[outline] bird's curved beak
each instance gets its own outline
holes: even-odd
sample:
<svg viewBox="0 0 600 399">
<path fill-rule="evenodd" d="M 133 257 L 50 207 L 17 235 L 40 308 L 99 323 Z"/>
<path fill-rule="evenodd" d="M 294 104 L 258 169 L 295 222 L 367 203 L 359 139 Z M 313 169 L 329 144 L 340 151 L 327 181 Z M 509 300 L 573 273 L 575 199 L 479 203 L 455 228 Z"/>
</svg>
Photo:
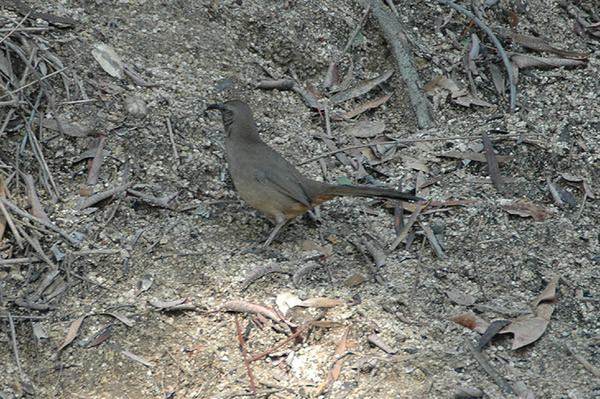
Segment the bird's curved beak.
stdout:
<svg viewBox="0 0 600 399">
<path fill-rule="evenodd" d="M 212 104 L 208 105 L 204 112 L 205 117 L 208 117 L 208 115 L 207 111 L 212 110 L 218 110 L 222 112 L 224 108 L 223 105 L 224 104 L 216 103 L 214 104 Z"/>
</svg>

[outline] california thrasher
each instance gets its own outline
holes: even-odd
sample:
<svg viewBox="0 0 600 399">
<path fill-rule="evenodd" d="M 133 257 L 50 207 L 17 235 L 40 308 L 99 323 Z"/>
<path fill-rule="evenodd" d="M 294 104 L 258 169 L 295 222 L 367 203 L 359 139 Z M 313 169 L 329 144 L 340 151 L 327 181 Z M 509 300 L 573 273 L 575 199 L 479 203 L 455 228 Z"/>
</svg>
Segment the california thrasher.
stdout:
<svg viewBox="0 0 600 399">
<path fill-rule="evenodd" d="M 207 110 L 217 109 L 222 113 L 225 135 L 225 146 L 231 179 L 240 197 L 256 209 L 262 212 L 276 225 L 261 249 L 266 248 L 278 234 L 282 228 L 293 221 L 295 217 L 337 196 L 381 197 L 407 201 L 415 201 L 423 199 L 396 190 L 369 186 L 334 185 L 309 179 L 304 176 L 291 164 L 278 153 L 261 140 L 251 110 L 247 104 L 237 99 L 220 104 L 208 105 Z"/>
</svg>

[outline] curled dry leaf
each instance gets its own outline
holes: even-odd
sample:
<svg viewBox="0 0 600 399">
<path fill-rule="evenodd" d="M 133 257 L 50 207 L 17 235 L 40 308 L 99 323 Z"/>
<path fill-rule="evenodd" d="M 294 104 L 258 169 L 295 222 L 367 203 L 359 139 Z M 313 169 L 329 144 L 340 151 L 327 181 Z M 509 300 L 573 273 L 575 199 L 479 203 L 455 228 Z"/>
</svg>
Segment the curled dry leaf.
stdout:
<svg viewBox="0 0 600 399">
<path fill-rule="evenodd" d="M 310 261 L 295 272 L 292 278 L 293 284 L 297 285 L 302 277 L 306 274 L 315 269 L 323 267 L 322 266 L 322 265 L 316 262 L 312 261 Z"/>
<path fill-rule="evenodd" d="M 245 290 L 251 283 L 268 274 L 273 273 L 287 273 L 282 270 L 280 265 L 276 263 L 271 263 L 267 265 L 260 266 L 250 271 L 244 280 L 242 284 L 241 290 Z"/>
<path fill-rule="evenodd" d="M 556 275 L 550 282 L 543 291 L 532 303 L 532 307 L 537 307 L 541 302 L 548 301 L 554 301 L 556 294 L 556 290 L 558 282 L 560 278 L 560 275 Z"/>
<path fill-rule="evenodd" d="M 375 346 L 379 348 L 385 352 L 392 355 L 398 352 L 398 351 L 390 346 L 385 342 L 381 338 L 378 334 L 372 334 L 368 336 L 368 341 Z"/>
<path fill-rule="evenodd" d="M 468 312 L 459 315 L 447 318 L 447 320 L 452 321 L 463 326 L 468 328 L 483 335 L 488 328 L 490 324 L 488 321 L 478 316 L 472 312 Z"/>
<path fill-rule="evenodd" d="M 596 199 L 592 191 L 589 187 L 586 180 L 580 177 L 564 173 L 562 173 L 561 176 L 564 180 L 570 183 L 578 183 L 582 185 L 582 187 L 588 198 L 592 199 Z"/>
<path fill-rule="evenodd" d="M 507 212 L 512 215 L 517 215 L 523 217 L 531 217 L 537 221 L 546 220 L 554 217 L 554 213 L 538 205 L 532 203 L 526 202 L 518 202 L 518 203 L 503 205 L 502 208 Z"/>
<path fill-rule="evenodd" d="M 277 311 L 269 307 L 238 300 L 231 300 L 233 301 L 228 301 L 221 306 L 221 311 L 229 311 L 247 313 L 253 313 L 262 315 L 274 321 L 278 322 L 284 319 L 279 315 Z"/>
</svg>

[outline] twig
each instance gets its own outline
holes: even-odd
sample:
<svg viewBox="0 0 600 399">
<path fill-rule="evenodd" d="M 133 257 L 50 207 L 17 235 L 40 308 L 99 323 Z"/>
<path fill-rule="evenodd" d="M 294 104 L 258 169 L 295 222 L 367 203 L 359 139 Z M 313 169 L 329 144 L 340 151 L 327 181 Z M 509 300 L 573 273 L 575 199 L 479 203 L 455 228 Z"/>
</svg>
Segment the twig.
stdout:
<svg viewBox="0 0 600 399">
<path fill-rule="evenodd" d="M 98 140 L 96 149 L 95 154 L 93 158 L 89 173 L 88 175 L 87 184 L 92 186 L 98 183 L 100 169 L 102 165 L 103 159 L 103 151 L 106 139 L 106 136 L 102 135 Z"/>
<path fill-rule="evenodd" d="M 12 316 L 9 312 L 7 315 L 8 317 L 10 329 L 11 337 L 11 344 L 12 344 L 16 362 L 18 370 L 20 375 L 23 376 L 23 371 L 21 365 L 18 348 L 16 338 L 16 332 Z"/>
<path fill-rule="evenodd" d="M 496 47 L 501 58 L 505 66 L 508 78 L 510 89 L 510 111 L 514 112 L 516 108 L 516 87 L 515 85 L 513 71 L 511 63 L 502 45 L 490 28 L 472 13 L 464 8 L 448 0 L 436 0 L 438 3 L 447 5 L 459 12 L 472 19 L 474 23 L 478 25 L 485 32 Z"/>
<path fill-rule="evenodd" d="M 17 30 L 27 19 L 30 15 L 31 13 L 31 9 L 30 11 L 26 13 L 23 17 L 0 41 L 0 45 Z"/>
<path fill-rule="evenodd" d="M 391 48 L 396 60 L 396 66 L 406 87 L 418 124 L 422 128 L 430 128 L 434 123 L 430 104 L 425 96 L 422 88 L 424 86 L 417 71 L 411 56 L 406 39 L 405 31 L 399 20 L 384 7 L 383 3 L 377 0 L 354 0 L 364 7 L 370 7 L 374 16 L 375 16 L 386 40 Z"/>
<path fill-rule="evenodd" d="M 470 341 L 465 338 L 465 346 L 470 350 L 472 354 L 481 366 L 502 390 L 508 393 L 515 395 L 513 388 L 497 373 L 489 363 Z"/>
<path fill-rule="evenodd" d="M 338 58 L 335 63 L 339 63 L 345 54 L 347 53 L 355 39 L 355 38 L 360 31 L 362 29 L 368 15 L 371 10 L 371 5 L 367 6 L 365 11 L 359 22 L 357 23 L 355 28 L 354 30 L 349 37 L 349 38 L 345 47 Z"/>
<path fill-rule="evenodd" d="M 0 211 L 4 216 L 7 222 L 20 249 L 22 250 L 24 249 L 22 237 L 10 214 L 1 200 L 0 202 Z M 4 199 L 0 194 L 0 198 Z M 0 188 L 3 192 L 3 187 Z"/>
<path fill-rule="evenodd" d="M 10 266 L 18 264 L 24 264 L 37 262 L 41 262 L 42 261 L 38 258 L 32 257 L 28 257 L 26 258 L 22 258 L 4 259 L 0 260 L 0 267 Z"/>
<path fill-rule="evenodd" d="M 26 174 L 24 177 L 26 183 L 28 196 L 30 201 L 32 212 L 35 216 L 40 218 L 49 222 L 50 220 L 45 211 L 40 201 L 35 188 L 34 179 L 32 175 Z"/>
<path fill-rule="evenodd" d="M 481 227 L 483 220 L 484 219 L 480 218 L 478 223 L 476 232 L 475 232 L 471 249 L 471 254 L 473 258 L 473 263 L 475 271 L 477 278 L 477 282 L 479 286 L 480 290 L 482 294 L 482 298 L 485 303 L 487 300 L 481 277 L 479 270 L 477 259 L 474 257 L 477 252 L 477 246 L 479 238 Z"/>
<path fill-rule="evenodd" d="M 41 81 L 49 78 L 66 70 L 68 68 L 66 67 L 62 68 L 61 69 L 49 74 L 42 77 L 38 80 L 29 83 L 23 86 L 21 86 L 17 89 L 1 96 L 0 95 L 0 99 L 16 93 L 23 90 L 28 87 L 33 85 Z"/>
<path fill-rule="evenodd" d="M 166 121 L 169 135 L 172 146 L 173 154 L 175 161 L 174 166 L 174 170 L 176 171 L 180 163 L 177 149 L 175 140 L 171 123 L 170 118 L 167 118 Z"/>
<path fill-rule="evenodd" d="M 22 210 L 17 206 L 5 199 L 0 196 L 0 203 L 8 207 L 16 213 L 21 216 L 27 218 L 44 226 L 57 233 L 67 240 L 70 243 L 75 246 L 79 246 L 79 242 L 69 234 L 65 232 L 52 223 L 36 217 Z M 4 206 L 0 205 L 0 209 Z"/>
<path fill-rule="evenodd" d="M 416 221 L 418 216 L 420 215 L 422 211 L 428 204 L 424 205 L 417 204 L 415 209 L 406 223 L 394 241 L 389 247 L 389 251 L 393 251 L 404 239 L 408 234 L 413 225 Z"/>
<path fill-rule="evenodd" d="M 498 161 L 497 157 L 495 153 L 489 137 L 485 131 L 482 134 L 482 140 L 484 148 L 484 152 L 487 163 L 488 169 L 488 173 L 494 185 L 500 193 L 503 189 L 504 183 L 502 177 L 500 173 Z"/>
<path fill-rule="evenodd" d="M 566 343 L 565 345 L 569 352 L 575 359 L 581 363 L 584 368 L 585 368 L 590 372 L 596 377 L 600 377 L 600 370 L 596 367 L 590 363 L 582 356 L 577 353 L 576 353 L 574 349 L 570 343 Z"/>
<path fill-rule="evenodd" d="M 114 195 L 124 191 L 134 185 L 133 181 L 128 183 L 124 184 L 115 188 L 104 191 L 85 198 L 81 198 L 78 205 L 77 209 L 82 210 L 95 204 Z"/>
<path fill-rule="evenodd" d="M 245 345 L 244 338 L 243 339 L 241 328 L 237 314 L 235 316 L 235 322 L 241 349 L 242 351 L 244 362 L 246 366 L 248 375 L 250 380 L 251 390 L 255 399 L 257 396 L 256 387 L 254 382 L 254 378 L 251 370 L 250 363 L 248 360 L 248 356 Z"/>
</svg>

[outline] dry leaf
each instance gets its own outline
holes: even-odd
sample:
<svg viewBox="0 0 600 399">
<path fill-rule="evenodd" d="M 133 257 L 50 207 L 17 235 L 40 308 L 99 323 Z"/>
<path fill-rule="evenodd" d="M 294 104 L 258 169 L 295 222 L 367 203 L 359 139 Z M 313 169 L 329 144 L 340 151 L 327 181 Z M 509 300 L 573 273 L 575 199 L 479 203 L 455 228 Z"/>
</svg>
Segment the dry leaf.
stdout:
<svg viewBox="0 0 600 399">
<path fill-rule="evenodd" d="M 556 57 L 542 57 L 520 54 L 515 54 L 511 56 L 511 60 L 518 68 L 523 69 L 539 68 L 548 69 L 562 67 L 575 67 L 586 66 L 590 60 L 584 59 L 575 59 Z"/>
<path fill-rule="evenodd" d="M 472 312 L 468 312 L 466 313 L 448 318 L 446 320 L 452 321 L 463 326 L 468 328 L 478 333 L 484 334 L 488 328 L 490 324 L 488 321 L 478 316 Z"/>
<path fill-rule="evenodd" d="M 469 306 L 475 303 L 476 299 L 472 296 L 466 293 L 461 291 L 448 290 L 443 292 L 448 298 L 451 301 L 459 305 Z"/>
<path fill-rule="evenodd" d="M 310 298 L 299 303 L 298 306 L 304 307 L 325 308 L 330 308 L 345 304 L 345 302 L 336 300 L 330 298 L 324 297 L 320 297 L 318 298 Z"/>
<path fill-rule="evenodd" d="M 391 98 L 392 94 L 389 94 L 369 102 L 361 105 L 356 108 L 341 115 L 341 117 L 345 118 L 350 119 L 355 117 L 370 109 L 376 108 L 385 103 Z"/>
<path fill-rule="evenodd" d="M 119 79 L 123 79 L 123 72 L 124 68 L 121 59 L 112 47 L 101 43 L 102 44 L 97 44 L 92 52 L 93 56 L 103 69 L 106 72 L 110 75 Z"/>
<path fill-rule="evenodd" d="M 542 304 L 537 307 L 536 314 L 530 314 L 518 317 L 508 326 L 499 333 L 511 333 L 515 335 L 511 349 L 515 350 L 532 343 L 539 339 L 545 331 L 549 323 L 551 315 L 554 309 L 554 305 Z"/>
<path fill-rule="evenodd" d="M 543 291 L 532 303 L 532 307 L 537 307 L 541 302 L 546 301 L 554 301 L 556 293 L 556 289 L 560 276 L 556 275 L 550 282 Z"/>
<path fill-rule="evenodd" d="M 86 316 L 83 316 L 73 321 L 70 327 L 66 338 L 62 345 L 58 348 L 57 352 L 59 352 L 71 343 L 76 337 L 80 328 L 82 323 Z"/>
<path fill-rule="evenodd" d="M 526 202 L 519 202 L 513 204 L 503 205 L 502 208 L 510 214 L 519 216 L 524 217 L 531 217 L 537 221 L 546 220 L 554 217 L 554 213 L 538 205 L 532 203 Z"/>
<path fill-rule="evenodd" d="M 351 126 L 348 130 L 348 134 L 355 137 L 360 138 L 367 138 L 374 137 L 381 134 L 385 129 L 385 123 L 382 121 L 361 121 Z"/>
</svg>

